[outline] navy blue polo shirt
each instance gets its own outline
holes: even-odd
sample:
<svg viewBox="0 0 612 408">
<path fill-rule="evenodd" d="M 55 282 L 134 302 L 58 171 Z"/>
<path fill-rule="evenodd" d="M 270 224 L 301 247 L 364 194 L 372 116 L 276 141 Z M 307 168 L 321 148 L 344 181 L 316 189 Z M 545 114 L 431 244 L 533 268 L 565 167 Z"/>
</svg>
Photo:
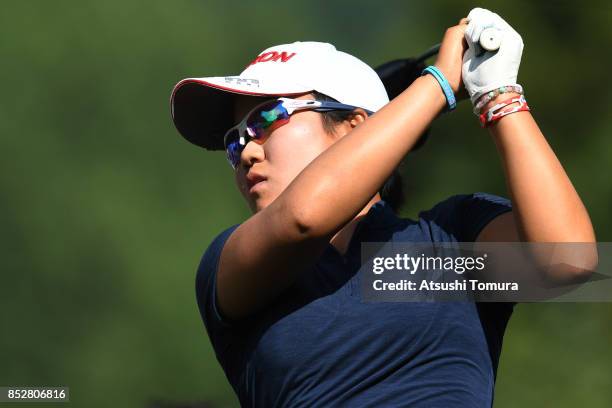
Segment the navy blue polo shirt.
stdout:
<svg viewBox="0 0 612 408">
<path fill-rule="evenodd" d="M 433 302 L 388 302 L 366 303 L 360 300 L 359 274 L 361 242 L 473 242 L 482 228 L 495 217 L 511 209 L 510 200 L 485 193 L 454 195 L 421 213 L 416 220 L 399 218 L 384 200 L 376 202 L 358 224 L 344 257 L 330 243 L 312 269 L 301 274 L 293 285 L 262 311 L 237 324 L 224 319 L 217 310 L 215 295 L 216 270 L 223 245 L 238 223 L 219 234 L 206 250 L 197 271 L 196 292 L 199 309 L 217 358 L 243 407 L 409 407 L 414 408 L 491 407 L 496 373 L 504 331 L 513 309 L 514 303 Z"/>
</svg>

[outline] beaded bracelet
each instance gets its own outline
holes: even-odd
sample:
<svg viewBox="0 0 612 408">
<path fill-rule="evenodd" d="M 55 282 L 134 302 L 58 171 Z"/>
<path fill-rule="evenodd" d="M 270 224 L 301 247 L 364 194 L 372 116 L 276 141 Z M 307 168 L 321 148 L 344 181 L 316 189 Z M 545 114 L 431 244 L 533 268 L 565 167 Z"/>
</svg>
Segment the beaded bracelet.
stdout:
<svg viewBox="0 0 612 408">
<path fill-rule="evenodd" d="M 505 93 L 514 93 L 523 94 L 523 90 L 522 86 L 517 84 L 518 85 L 505 86 L 495 89 L 484 94 L 480 97 L 475 105 L 474 110 L 474 114 L 478 116 L 481 114 L 481 109 L 488 103 L 499 95 Z"/>
</svg>

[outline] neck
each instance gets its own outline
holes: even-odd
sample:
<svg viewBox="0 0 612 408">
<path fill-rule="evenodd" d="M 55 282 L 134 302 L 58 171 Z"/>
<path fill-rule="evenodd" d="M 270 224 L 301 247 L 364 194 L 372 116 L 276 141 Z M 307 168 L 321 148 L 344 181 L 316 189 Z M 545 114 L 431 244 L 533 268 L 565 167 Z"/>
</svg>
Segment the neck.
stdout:
<svg viewBox="0 0 612 408">
<path fill-rule="evenodd" d="M 359 213 L 340 230 L 331 238 L 330 242 L 337 250 L 337 251 L 343 255 L 347 252 L 349 244 L 353 235 L 355 229 L 361 218 L 365 216 L 368 212 L 372 205 L 381 199 L 380 194 L 376 193 Z"/>
</svg>

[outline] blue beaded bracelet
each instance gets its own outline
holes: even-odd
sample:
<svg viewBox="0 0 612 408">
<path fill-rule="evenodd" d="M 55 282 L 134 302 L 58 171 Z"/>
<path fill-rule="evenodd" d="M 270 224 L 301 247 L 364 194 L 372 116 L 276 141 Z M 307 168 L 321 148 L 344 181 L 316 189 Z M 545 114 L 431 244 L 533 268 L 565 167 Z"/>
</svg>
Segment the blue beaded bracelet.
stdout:
<svg viewBox="0 0 612 408">
<path fill-rule="evenodd" d="M 423 70 L 422 75 L 430 74 L 437 80 L 441 87 L 443 91 L 447 101 L 448 106 L 447 111 L 455 110 L 456 104 L 456 99 L 450 85 L 440 70 L 436 67 L 432 65 L 433 66 L 429 66 Z"/>
</svg>

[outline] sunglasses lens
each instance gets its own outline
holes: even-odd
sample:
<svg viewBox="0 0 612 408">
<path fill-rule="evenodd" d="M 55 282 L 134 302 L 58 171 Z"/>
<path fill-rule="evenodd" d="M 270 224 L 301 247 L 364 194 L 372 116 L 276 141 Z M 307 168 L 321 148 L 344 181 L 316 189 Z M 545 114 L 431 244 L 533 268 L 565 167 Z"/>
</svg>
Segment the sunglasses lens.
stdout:
<svg viewBox="0 0 612 408">
<path fill-rule="evenodd" d="M 234 169 L 239 165 L 241 153 L 249 140 L 253 139 L 263 141 L 267 131 L 272 130 L 289 121 L 289 114 L 282 104 L 282 101 L 274 100 L 259 107 L 249 115 L 246 125 L 246 132 L 248 135 L 241 136 L 238 126 L 229 130 L 224 139 L 227 158 Z"/>
<path fill-rule="evenodd" d="M 241 140 L 238 129 L 233 129 L 225 136 L 225 147 L 228 160 L 232 166 L 232 167 L 236 168 L 240 161 L 240 157 L 241 153 L 244 148 L 244 144 L 241 144 Z"/>
<path fill-rule="evenodd" d="M 247 126 L 250 132 L 255 139 L 259 139 L 263 137 L 266 131 L 273 125 L 277 126 L 288 122 L 289 118 L 289 114 L 282 104 L 282 101 L 273 101 L 262 106 L 251 114 L 247 122 Z"/>
</svg>

